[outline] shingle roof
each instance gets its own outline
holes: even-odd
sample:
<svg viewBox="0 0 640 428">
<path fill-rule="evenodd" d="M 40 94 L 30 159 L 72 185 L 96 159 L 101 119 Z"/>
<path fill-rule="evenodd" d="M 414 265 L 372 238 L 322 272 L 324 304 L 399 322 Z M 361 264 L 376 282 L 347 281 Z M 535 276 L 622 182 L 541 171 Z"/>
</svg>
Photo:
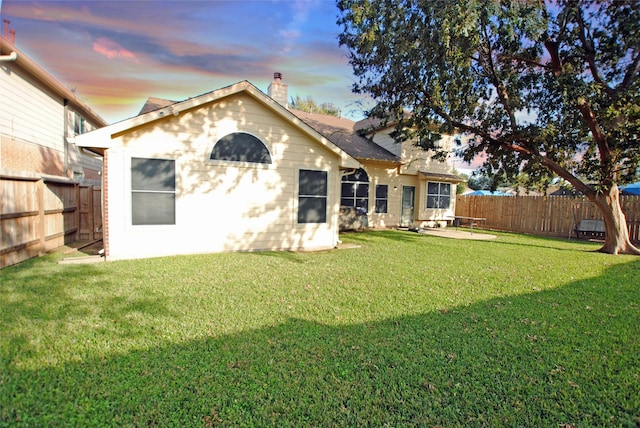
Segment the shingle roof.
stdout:
<svg viewBox="0 0 640 428">
<path fill-rule="evenodd" d="M 359 160 L 370 160 L 400 164 L 400 158 L 368 139 L 357 134 L 354 129 L 356 122 L 343 118 L 322 114 L 305 112 L 293 109 L 289 111 L 341 149 L 351 156 Z M 141 115 L 176 103 L 178 102 L 154 97 L 149 97 L 139 113 Z"/>
<path fill-rule="evenodd" d="M 168 100 L 154 97 L 149 97 L 138 114 L 138 116 L 158 109 L 167 107 L 170 105 L 177 103 L 177 101 Z"/>
<path fill-rule="evenodd" d="M 357 134 L 354 130 L 354 125 L 357 123 L 350 120 L 322 114 L 310 113 L 292 109 L 291 112 L 332 142 L 353 157 L 359 160 L 370 160 L 395 163 L 400 164 L 400 158 L 372 141 L 364 137 Z"/>
<path fill-rule="evenodd" d="M 428 179 L 432 179 L 438 181 L 457 183 L 465 182 L 466 180 L 456 175 L 447 173 L 441 173 L 425 171 L 419 171 L 421 175 Z"/>
</svg>

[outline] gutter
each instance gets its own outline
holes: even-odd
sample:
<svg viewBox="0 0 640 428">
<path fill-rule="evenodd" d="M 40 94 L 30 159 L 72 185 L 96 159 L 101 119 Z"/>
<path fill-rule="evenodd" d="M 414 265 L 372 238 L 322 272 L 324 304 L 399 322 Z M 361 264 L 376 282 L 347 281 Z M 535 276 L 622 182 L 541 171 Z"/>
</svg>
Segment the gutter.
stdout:
<svg viewBox="0 0 640 428">
<path fill-rule="evenodd" d="M 0 60 L 5 61 L 13 61 L 33 76 L 37 80 L 46 86 L 52 92 L 61 98 L 69 100 L 69 105 L 99 127 L 103 127 L 109 124 L 82 101 L 72 92 L 25 55 L 8 40 L 4 37 L 0 37 L 0 54 L 5 53 L 9 53 L 4 55 L 0 55 Z"/>
<path fill-rule="evenodd" d="M 10 54 L 6 55 L 0 55 L 0 62 L 9 62 L 16 61 L 18 57 L 18 55 L 16 51 L 12 51 Z"/>
</svg>

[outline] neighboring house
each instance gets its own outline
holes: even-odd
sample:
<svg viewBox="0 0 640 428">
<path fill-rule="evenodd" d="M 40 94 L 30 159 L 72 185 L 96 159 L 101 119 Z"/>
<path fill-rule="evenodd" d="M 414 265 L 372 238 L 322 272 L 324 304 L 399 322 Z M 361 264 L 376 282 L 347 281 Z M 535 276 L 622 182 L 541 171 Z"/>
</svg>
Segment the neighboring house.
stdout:
<svg viewBox="0 0 640 428">
<path fill-rule="evenodd" d="M 445 226 L 447 217 L 454 214 L 455 186 L 464 180 L 452 174 L 448 163 L 432 161 L 430 155 L 409 143 L 395 144 L 390 137 L 391 128 L 370 128 L 367 121 L 357 123 L 346 119 L 291 110 L 287 106 L 287 87 L 276 72 L 266 95 L 247 81 L 179 102 L 150 97 L 138 116 L 77 137 L 77 144 L 104 157 L 104 212 L 105 255 L 110 259 L 227 251 L 274 250 L 310 250 L 334 248 L 339 241 L 339 207 L 355 207 L 367 214 L 369 227 L 426 226 Z M 452 144 L 452 138 L 445 137 L 443 144 Z"/>
<path fill-rule="evenodd" d="M 101 179 L 102 160 L 98 157 L 85 154 L 73 144 L 74 136 L 107 125 L 105 121 L 93 111 L 73 93 L 15 47 L 11 41 L 4 37 L 0 38 L 0 175 L 19 177 L 57 177 L 91 183 L 99 183 Z"/>
<path fill-rule="evenodd" d="M 109 259 L 133 258 L 226 251 L 277 250 L 312 250 L 333 248 L 338 244 L 341 176 L 344 172 L 360 169 L 360 163 L 327 138 L 248 82 L 244 81 L 185 101 L 169 104 L 161 102 L 140 115 L 77 137 L 76 144 L 103 156 L 104 238 L 105 256 Z"/>
<path fill-rule="evenodd" d="M 455 212 L 456 185 L 465 181 L 452 173 L 452 168 L 449 163 L 436 161 L 431 158 L 431 154 L 417 147 L 410 141 L 397 144 L 391 136 L 396 124 L 380 125 L 381 122 L 367 119 L 357 122 L 335 117 L 292 110 L 293 113 L 308 123 L 361 163 L 361 169 L 343 177 L 341 189 L 341 206 L 356 207 L 367 214 L 369 227 L 379 228 L 404 226 L 443 227 L 447 225 L 447 218 L 453 216 Z M 440 144 L 444 150 L 453 151 L 453 136 L 443 136 Z"/>
</svg>

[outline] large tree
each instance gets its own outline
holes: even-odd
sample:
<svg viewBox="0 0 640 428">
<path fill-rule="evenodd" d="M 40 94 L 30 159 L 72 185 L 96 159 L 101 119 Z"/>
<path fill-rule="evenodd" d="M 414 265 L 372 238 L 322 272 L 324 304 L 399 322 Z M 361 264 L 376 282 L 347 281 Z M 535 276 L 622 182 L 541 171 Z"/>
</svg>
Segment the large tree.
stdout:
<svg viewBox="0 0 640 428">
<path fill-rule="evenodd" d="M 372 95 L 377 104 L 368 114 L 379 117 L 390 117 L 398 123 L 397 139 L 415 138 L 423 148 L 437 151 L 439 134 L 457 132 L 467 135 L 469 144 L 458 148 L 465 159 L 470 160 L 482 152 L 485 157 L 483 173 L 511 178 L 521 173 L 532 180 L 543 180 L 556 175 L 571 183 L 600 209 L 606 228 L 606 240 L 601 251 L 609 253 L 640 253 L 630 242 L 625 217 L 621 208 L 618 185 L 637 180 L 640 161 L 639 133 L 640 127 L 640 2 L 633 0 L 551 2 L 524 0 L 487 1 L 483 0 L 339 0 L 340 44 L 347 47 L 356 79 L 354 92 Z"/>
<path fill-rule="evenodd" d="M 320 103 L 317 102 L 310 96 L 303 98 L 297 95 L 291 98 L 291 106 L 295 109 L 306 112 L 312 113 L 316 113 L 340 117 L 341 113 L 340 109 L 334 104 L 330 102 Z"/>
</svg>

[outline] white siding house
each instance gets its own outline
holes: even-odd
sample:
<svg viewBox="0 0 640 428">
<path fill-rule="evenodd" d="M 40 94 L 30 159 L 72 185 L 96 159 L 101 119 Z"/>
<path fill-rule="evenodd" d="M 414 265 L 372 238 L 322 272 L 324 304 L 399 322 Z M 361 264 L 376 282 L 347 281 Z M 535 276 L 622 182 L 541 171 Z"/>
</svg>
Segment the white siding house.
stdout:
<svg viewBox="0 0 640 428">
<path fill-rule="evenodd" d="M 77 144 L 104 156 L 104 241 L 107 260 L 226 251 L 279 250 L 312 250 L 334 248 L 338 241 L 341 175 L 346 171 L 352 171 L 362 166 L 354 158 L 247 81 L 166 106 L 77 137 Z"/>
<path fill-rule="evenodd" d="M 297 116 L 306 121 L 341 148 L 359 161 L 363 168 L 356 174 L 342 177 L 341 206 L 355 207 L 366 213 L 368 227 L 374 228 L 397 227 L 445 227 L 448 220 L 455 214 L 455 202 L 456 186 L 465 180 L 453 174 L 451 162 L 432 160 L 432 153 L 425 151 L 414 145 L 412 140 L 397 144 L 390 134 L 393 130 L 393 125 L 380 126 L 370 119 L 357 122 L 325 115 L 294 111 Z M 445 134 L 439 143 L 444 150 L 452 153 L 454 141 L 452 136 Z"/>
<path fill-rule="evenodd" d="M 84 154 L 73 143 L 74 137 L 84 132 L 104 126 L 106 122 L 94 112 L 71 91 L 61 84 L 18 49 L 4 37 L 0 38 L 0 174 L 7 176 L 51 176 L 82 181 L 100 182 L 101 159 Z"/>
</svg>

